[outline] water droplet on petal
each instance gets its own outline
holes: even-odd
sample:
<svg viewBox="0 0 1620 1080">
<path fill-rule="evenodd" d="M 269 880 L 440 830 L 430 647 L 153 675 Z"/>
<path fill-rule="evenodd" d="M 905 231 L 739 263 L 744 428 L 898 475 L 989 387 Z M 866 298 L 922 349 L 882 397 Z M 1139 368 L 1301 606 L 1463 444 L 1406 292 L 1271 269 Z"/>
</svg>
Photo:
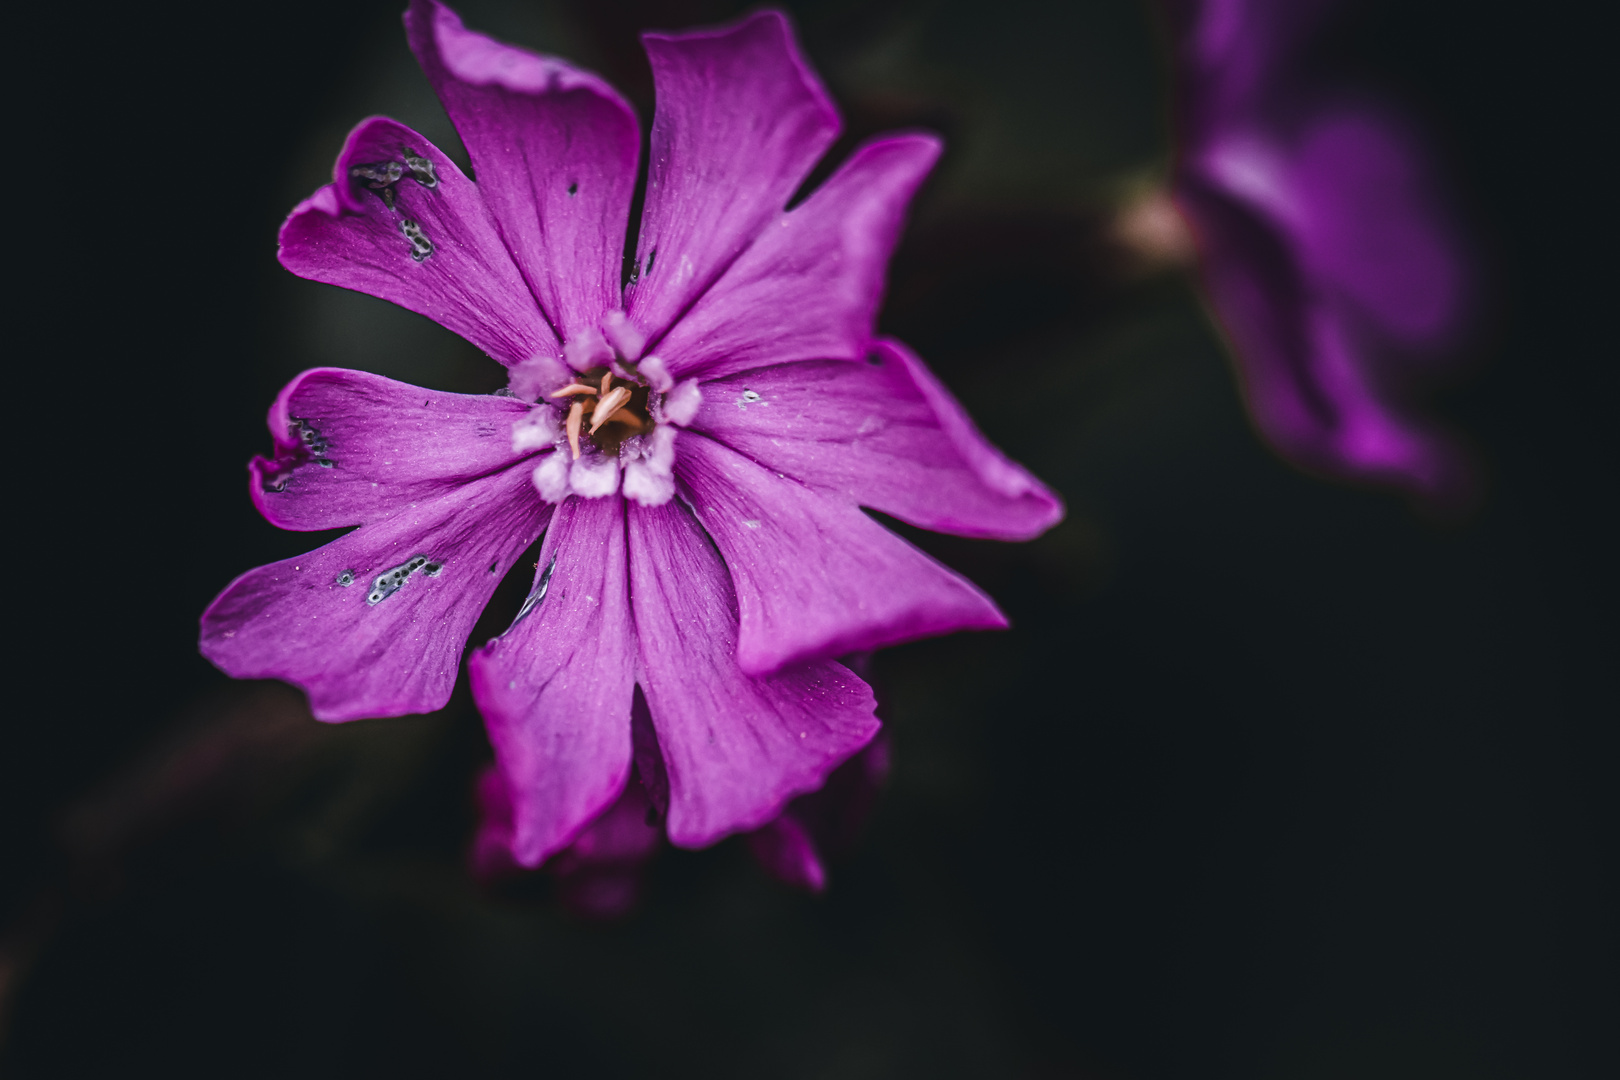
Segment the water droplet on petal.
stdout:
<svg viewBox="0 0 1620 1080">
<path fill-rule="evenodd" d="M 400 224 L 401 233 L 409 242 L 411 246 L 411 256 L 413 260 L 419 263 L 423 261 L 433 253 L 434 245 L 425 235 L 419 223 L 411 219 L 403 219 Z"/>
<path fill-rule="evenodd" d="M 372 588 L 367 597 L 368 605 L 373 606 L 397 592 L 409 579 L 416 570 L 440 564 L 431 564 L 425 555 L 416 555 L 406 562 L 383 572 L 374 579 Z"/>
</svg>

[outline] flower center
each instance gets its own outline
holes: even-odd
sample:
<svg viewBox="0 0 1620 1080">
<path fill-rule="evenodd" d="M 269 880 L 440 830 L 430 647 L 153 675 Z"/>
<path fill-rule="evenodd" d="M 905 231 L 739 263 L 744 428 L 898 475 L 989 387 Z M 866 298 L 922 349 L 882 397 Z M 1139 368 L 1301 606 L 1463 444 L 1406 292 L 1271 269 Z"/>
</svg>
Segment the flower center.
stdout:
<svg viewBox="0 0 1620 1080">
<path fill-rule="evenodd" d="M 553 399 L 570 398 L 565 430 L 573 459 L 581 456 L 580 442 L 582 434 L 605 454 L 616 456 L 625 438 L 651 431 L 655 425 L 650 417 L 647 386 L 615 376 L 607 367 L 596 367 L 582 374 L 573 382 L 551 393 Z"/>
</svg>

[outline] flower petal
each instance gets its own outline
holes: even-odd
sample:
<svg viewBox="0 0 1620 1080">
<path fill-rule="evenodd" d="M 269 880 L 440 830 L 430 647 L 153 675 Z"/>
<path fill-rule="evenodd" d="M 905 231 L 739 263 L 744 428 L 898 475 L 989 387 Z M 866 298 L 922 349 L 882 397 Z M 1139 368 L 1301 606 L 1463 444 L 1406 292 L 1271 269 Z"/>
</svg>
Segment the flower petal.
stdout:
<svg viewBox="0 0 1620 1080">
<path fill-rule="evenodd" d="M 1276 90 L 1290 67 L 1305 56 L 1301 46 L 1307 42 L 1339 0 L 1164 0 L 1157 6 L 1168 18 L 1168 28 L 1176 42 L 1178 68 L 1192 74 L 1180 93 L 1182 117 L 1200 127 L 1289 98 Z"/>
<path fill-rule="evenodd" d="M 506 876 L 519 868 L 512 857 L 511 846 L 513 828 L 511 795 L 504 777 L 496 766 L 490 765 L 478 777 L 475 784 L 475 798 L 479 811 L 479 822 L 467 854 L 468 866 L 475 878 L 487 883 Z"/>
<path fill-rule="evenodd" d="M 512 452 L 512 426 L 528 409 L 514 398 L 440 393 L 360 371 L 326 368 L 304 371 L 285 387 L 271 408 L 268 421 L 275 444 L 274 458 L 255 457 L 250 464 L 250 495 L 267 520 L 282 528 L 305 531 L 349 526 L 377 520 L 404 507 L 448 494 L 468 481 L 510 465 L 523 456 Z"/>
<path fill-rule="evenodd" d="M 559 59 L 537 55 L 468 30 L 454 12 L 433 0 L 413 0 L 405 18 L 410 44 L 468 150 L 484 198 L 499 224 L 500 232 L 553 326 L 565 341 L 596 326 L 606 312 L 619 306 L 624 242 L 639 158 L 640 130 L 633 111 L 606 82 Z"/>
<path fill-rule="evenodd" d="M 763 368 L 705 384 L 703 403 L 691 426 L 763 465 L 808 484 L 924 528 L 967 536 L 1017 540 L 1033 538 L 1062 518 L 1063 507 L 1056 495 L 984 439 L 958 402 L 903 344 L 880 338 L 867 363 L 805 362 Z"/>
<path fill-rule="evenodd" d="M 594 919 L 617 919 L 629 914 L 639 903 L 644 887 L 647 866 L 663 842 L 662 828 L 643 786 L 633 775 L 616 802 L 584 829 L 573 844 L 553 858 L 546 868 L 556 880 L 558 900 L 577 915 Z"/>
<path fill-rule="evenodd" d="M 747 841 L 750 851 L 765 870 L 785 884 L 819 894 L 826 889 L 827 874 L 814 840 L 809 831 L 790 809 L 762 828 L 748 834 Z"/>
<path fill-rule="evenodd" d="M 468 662 L 474 698 L 483 716 L 513 803 L 512 855 L 520 865 L 533 867 L 562 849 L 621 794 L 631 767 L 631 710 L 635 665 L 626 583 L 624 504 L 617 495 L 600 499 L 568 499 L 558 510 L 543 544 L 532 601 L 507 632 L 474 653 Z"/>
<path fill-rule="evenodd" d="M 390 119 L 375 117 L 362 122 L 351 133 L 335 165 L 334 181 L 297 206 L 281 229 L 279 259 L 285 267 L 300 276 L 373 295 L 429 317 L 478 346 L 508 367 L 542 351 L 555 355 L 560 346 L 501 239 L 481 193 L 454 164 L 422 136 Z M 407 154 L 432 163 L 420 176 L 402 166 L 398 180 L 386 186 L 391 208 L 380 191 L 368 190 L 350 171 L 357 167 L 404 163 Z"/>
<path fill-rule="evenodd" d="M 1191 177 L 1183 177 L 1176 190 L 1177 204 L 1193 223 L 1199 243 L 1201 276 L 1214 313 L 1228 340 L 1250 414 L 1263 436 L 1284 456 L 1302 467 L 1329 475 L 1395 485 L 1438 503 L 1465 502 L 1471 495 L 1471 470 L 1462 452 L 1440 433 L 1412 414 L 1379 379 L 1378 346 L 1356 334 L 1343 308 L 1312 291 L 1285 239 L 1248 205 Z"/>
<path fill-rule="evenodd" d="M 627 312 L 654 348 L 665 330 L 706 290 L 786 206 L 789 199 L 837 135 L 840 121 L 827 93 L 800 54 L 785 16 L 764 10 L 729 28 L 680 34 L 649 33 L 643 36 L 656 88 L 646 200 L 638 244 L 637 279 L 627 293 Z"/>
<path fill-rule="evenodd" d="M 658 348 L 673 373 L 684 375 L 700 372 L 710 378 L 767 364 L 812 359 L 862 360 L 873 335 L 874 320 L 882 296 L 886 266 L 901 228 L 905 207 L 941 152 L 939 139 L 925 135 L 899 135 L 865 144 L 801 206 L 779 216 L 676 324 Z"/>
<path fill-rule="evenodd" d="M 1395 117 L 1364 108 L 1340 109 L 1315 117 L 1303 141 L 1290 153 L 1288 186 L 1294 202 L 1287 224 L 1308 270 L 1319 283 L 1339 291 L 1389 337 L 1413 347 L 1444 348 L 1465 318 L 1466 276 L 1458 243 L 1445 226 L 1448 218 L 1420 144 Z"/>
<path fill-rule="evenodd" d="M 723 564 L 688 509 L 677 500 L 654 508 L 629 506 L 629 548 L 636 631 L 642 664 L 642 681 L 669 781 L 668 836 L 677 846 L 702 847 L 732 832 L 757 828 L 774 818 L 793 795 L 819 787 L 832 769 L 867 743 L 879 728 L 871 690 L 843 666 L 830 662 L 809 663 L 771 677 L 749 678 L 736 664 L 737 618 L 731 583 Z"/>
<path fill-rule="evenodd" d="M 971 584 L 870 519 L 853 504 L 828 497 L 771 471 L 712 440 L 691 434 L 683 439 L 676 469 L 694 511 L 722 555 L 735 588 L 740 619 L 737 660 L 744 673 L 765 674 L 805 660 L 825 659 L 964 629 L 1002 629 L 1008 624 L 991 600 Z"/>
<path fill-rule="evenodd" d="M 542 530 L 550 512 L 534 492 L 526 468 L 519 466 L 466 483 L 433 500 L 405 508 L 390 517 L 366 525 L 313 552 L 252 570 L 227 587 L 202 616 L 200 649 L 205 657 L 234 678 L 278 678 L 305 689 L 316 718 L 331 721 L 432 711 L 444 706 L 450 695 L 468 633 L 506 570 Z"/>
</svg>

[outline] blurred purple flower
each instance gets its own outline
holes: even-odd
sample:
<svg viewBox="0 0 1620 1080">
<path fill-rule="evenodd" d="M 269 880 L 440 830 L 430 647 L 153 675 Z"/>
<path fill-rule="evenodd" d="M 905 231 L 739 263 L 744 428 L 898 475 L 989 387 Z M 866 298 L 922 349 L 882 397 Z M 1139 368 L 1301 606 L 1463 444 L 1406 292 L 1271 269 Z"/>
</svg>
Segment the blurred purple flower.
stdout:
<svg viewBox="0 0 1620 1080">
<path fill-rule="evenodd" d="M 823 892 L 828 882 L 827 860 L 850 849 L 873 810 L 890 772 L 891 753 L 889 739 L 881 731 L 865 748 L 834 771 L 821 789 L 794 799 L 775 820 L 745 836 L 750 850 L 762 867 L 784 883 L 813 892 Z"/>
<path fill-rule="evenodd" d="M 850 848 L 872 810 L 889 773 L 890 751 L 886 733 L 880 732 L 866 746 L 831 772 L 823 788 L 794 798 L 773 821 L 744 835 L 751 854 L 764 870 L 787 885 L 815 893 L 823 892 L 829 879 L 825 860 Z M 617 800 L 586 827 L 568 847 L 548 861 L 544 871 L 555 880 L 559 901 L 576 913 L 590 918 L 611 919 L 627 915 L 641 899 L 647 865 L 663 844 L 660 810 L 638 775 L 627 784 Z M 491 765 L 479 778 L 476 791 L 481 820 L 468 856 L 474 875 L 487 882 L 505 878 L 524 870 L 513 857 L 513 802 L 501 770 Z"/>
<path fill-rule="evenodd" d="M 252 462 L 251 495 L 267 519 L 292 530 L 361 526 L 317 551 L 243 574 L 204 613 L 201 651 L 231 676 L 280 678 L 305 688 L 316 716 L 329 721 L 434 710 L 448 701 L 465 639 L 502 576 L 544 532 L 534 586 L 511 628 L 471 656 L 471 681 L 511 803 L 511 855 L 527 867 L 597 835 L 581 833 L 623 794 L 632 770 L 632 698 L 644 698 L 667 785 L 669 839 L 690 848 L 766 824 L 872 738 L 878 727 L 868 686 L 831 658 L 927 635 L 1006 624 L 985 594 L 870 520 L 863 505 L 924 528 L 1005 540 L 1036 536 L 1062 515 L 1057 497 L 986 442 L 954 399 L 901 343 L 872 336 L 885 268 L 907 203 L 940 151 L 932 135 L 895 134 L 866 143 L 796 208 L 783 209 L 838 133 L 838 116 L 778 12 L 760 12 L 724 30 L 644 35 L 658 93 L 638 253 L 625 288 L 619 271 L 641 143 L 635 115 L 597 76 L 467 31 L 454 13 L 431 0 L 414 0 L 405 17 L 410 43 L 469 151 L 477 184 L 424 138 L 391 120 L 372 117 L 350 133 L 330 183 L 296 208 L 281 232 L 281 262 L 298 275 L 387 298 L 461 333 L 511 370 L 507 396 L 443 395 L 352 370 L 309 370 L 284 389 L 269 414 L 276 455 Z M 617 824 L 600 821 L 602 850 L 618 850 Z"/>
<path fill-rule="evenodd" d="M 1455 443 L 1412 408 L 1412 398 L 1468 329 L 1472 285 L 1464 251 L 1423 143 L 1400 113 L 1365 94 L 1331 85 L 1307 65 L 1304 52 L 1334 0 L 1166 0 L 1173 40 L 1178 144 L 1172 185 L 1174 204 L 1191 228 L 1206 294 L 1230 343 L 1249 410 L 1262 435 L 1288 460 L 1321 474 L 1402 488 L 1434 508 L 1455 508 L 1468 502 L 1474 484 L 1466 456 Z"/>
<path fill-rule="evenodd" d="M 544 871 L 556 880 L 559 901 L 579 915 L 610 920 L 628 914 L 640 900 L 646 864 L 661 847 L 664 838 L 644 787 L 634 775 L 614 802 L 579 832 L 570 845 L 547 861 Z M 500 769 L 492 764 L 478 778 L 477 795 L 480 817 L 469 858 L 474 875 L 487 883 L 523 871 L 513 855 L 514 805 L 508 784 Z"/>
</svg>

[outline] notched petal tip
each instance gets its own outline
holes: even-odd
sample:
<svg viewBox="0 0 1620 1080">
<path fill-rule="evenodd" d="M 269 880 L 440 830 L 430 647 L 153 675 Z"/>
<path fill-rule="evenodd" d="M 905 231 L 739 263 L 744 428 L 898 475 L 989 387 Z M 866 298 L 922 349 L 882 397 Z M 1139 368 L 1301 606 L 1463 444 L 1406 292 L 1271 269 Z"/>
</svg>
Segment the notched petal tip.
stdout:
<svg viewBox="0 0 1620 1080">
<path fill-rule="evenodd" d="M 410 47 L 432 78 L 441 73 L 475 86 L 497 86 L 513 92 L 531 95 L 586 90 L 618 103 L 627 114 L 634 115 L 617 91 L 598 75 L 554 57 L 507 44 L 466 27 L 457 12 L 435 0 L 413 0 L 404 15 Z"/>
<path fill-rule="evenodd" d="M 655 343 L 780 212 L 842 128 L 832 100 L 800 52 L 783 14 L 766 10 L 724 27 L 680 33 L 646 33 L 643 42 L 653 74 L 657 101 L 651 134 L 647 195 L 638 243 L 637 266 L 643 268 L 625 292 L 628 312 Z"/>
<path fill-rule="evenodd" d="M 416 132 L 386 117 L 371 117 L 353 128 L 336 160 L 334 180 L 298 205 L 280 228 L 278 261 L 296 275 L 373 295 L 434 319 L 509 367 L 538 352 L 558 349 L 557 341 L 503 241 L 481 191 L 435 146 Z"/>
<path fill-rule="evenodd" d="M 429 189 L 436 188 L 448 161 L 425 137 L 392 118 L 375 114 L 362 120 L 350 130 L 334 162 L 333 181 L 297 206 L 291 216 L 313 210 L 332 216 L 366 213 L 371 207 L 392 204 L 392 192 L 399 183 L 413 183 Z"/>
<path fill-rule="evenodd" d="M 790 64 L 807 92 L 834 128 L 834 137 L 842 126 L 841 117 L 830 94 L 800 49 L 797 34 L 791 18 L 781 9 L 766 8 L 720 26 L 678 31 L 644 31 L 641 36 L 644 47 L 650 55 L 662 47 L 678 47 L 705 42 L 732 39 L 740 42 L 760 35 L 769 41 L 769 47 Z"/>
</svg>

